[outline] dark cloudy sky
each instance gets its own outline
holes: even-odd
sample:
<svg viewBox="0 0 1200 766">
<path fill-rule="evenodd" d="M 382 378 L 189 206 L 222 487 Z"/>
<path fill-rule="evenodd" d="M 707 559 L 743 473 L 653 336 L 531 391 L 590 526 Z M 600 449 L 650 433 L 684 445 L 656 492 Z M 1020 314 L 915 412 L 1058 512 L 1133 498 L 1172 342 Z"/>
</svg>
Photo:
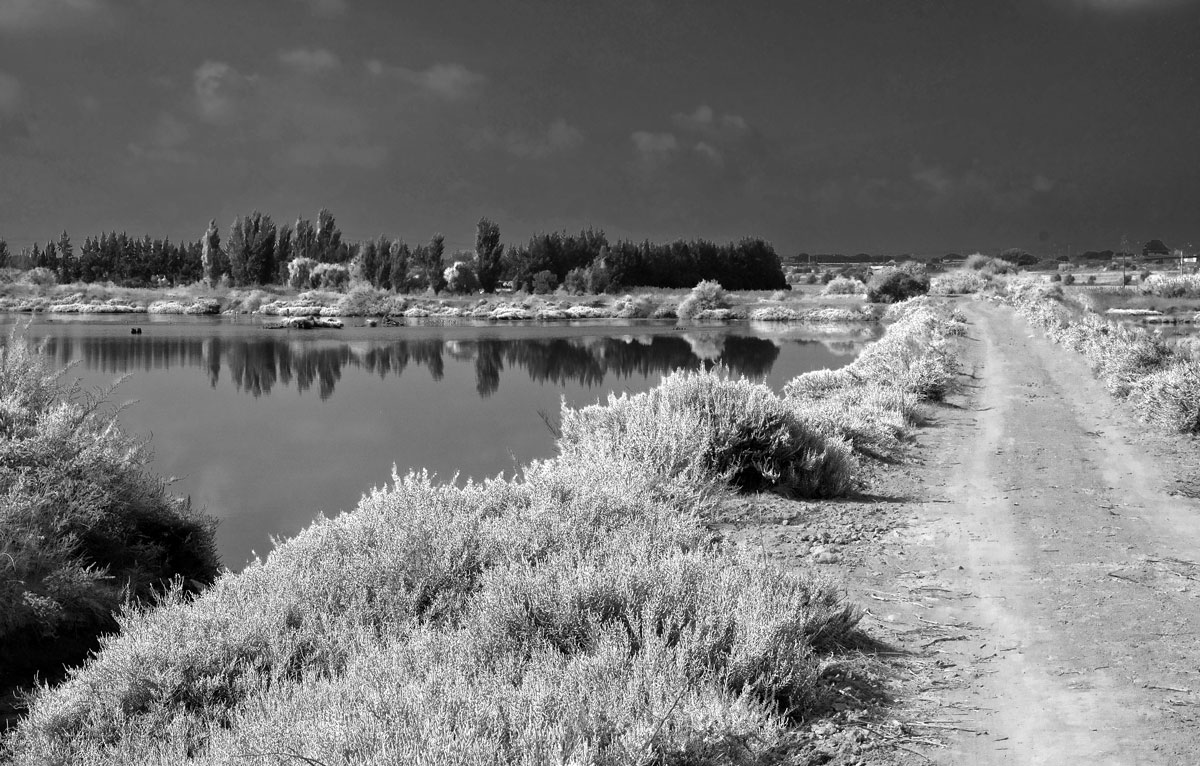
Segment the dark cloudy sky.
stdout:
<svg viewBox="0 0 1200 766">
<path fill-rule="evenodd" d="M 538 231 L 596 225 L 615 237 L 767 237 L 782 251 L 942 252 L 1007 247 L 1098 249 L 1158 237 L 1172 246 L 1200 245 L 1200 3 L 1192 0 L 695 0 L 445 0 L 421 3 L 368 0 L 0 0 L 0 237 L 19 247 L 68 229 L 76 239 L 106 229 L 195 239 L 214 216 L 225 230 L 235 215 L 259 208 L 283 222 L 328 206 L 351 239 L 387 233 L 418 241 L 443 231 L 451 248 L 471 247 L 475 220 L 487 214 L 511 243 Z"/>
</svg>

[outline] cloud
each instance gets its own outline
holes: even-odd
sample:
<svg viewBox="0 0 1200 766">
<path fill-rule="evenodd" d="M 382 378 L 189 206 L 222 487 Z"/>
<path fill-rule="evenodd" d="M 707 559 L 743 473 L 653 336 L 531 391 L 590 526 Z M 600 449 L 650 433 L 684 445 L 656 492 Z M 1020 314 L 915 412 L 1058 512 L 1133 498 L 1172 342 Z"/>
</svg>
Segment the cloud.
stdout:
<svg viewBox="0 0 1200 766">
<path fill-rule="evenodd" d="M 349 4 L 347 0 L 300 0 L 303 4 L 307 6 L 313 15 L 322 18 L 332 18 L 345 14 L 349 8 Z"/>
<path fill-rule="evenodd" d="M 654 133 L 646 131 L 637 131 L 631 134 L 631 139 L 638 154 L 646 158 L 661 158 L 676 152 L 679 144 L 675 135 L 671 133 Z"/>
<path fill-rule="evenodd" d="M 724 164 L 724 156 L 722 152 L 710 144 L 702 141 L 695 144 L 693 150 L 698 154 L 715 165 L 720 166 Z"/>
<path fill-rule="evenodd" d="M 132 155 L 141 159 L 179 164 L 189 164 L 195 162 L 195 156 L 183 148 L 192 136 L 191 128 L 180 119 L 169 113 L 162 113 L 150 128 L 146 142 L 131 142 L 127 148 Z"/>
<path fill-rule="evenodd" d="M 8 117 L 15 116 L 19 108 L 22 96 L 22 91 L 20 83 L 16 77 L 0 71 L 0 117 Z"/>
<path fill-rule="evenodd" d="M 542 132 L 531 134 L 525 131 L 513 130 L 500 134 L 490 129 L 481 130 L 471 141 L 472 148 L 479 149 L 492 146 L 499 147 L 513 156 L 531 159 L 542 159 L 554 155 L 569 152 L 583 143 L 584 135 L 579 129 L 569 124 L 565 119 L 560 118 L 555 120 Z"/>
<path fill-rule="evenodd" d="M 106 8 L 103 0 L 0 0 L 0 30 L 27 31 L 37 29 L 51 28 L 80 22 L 97 14 Z"/>
<path fill-rule="evenodd" d="M 279 52 L 279 61 L 287 67 L 306 74 L 317 74 L 339 68 L 340 62 L 337 56 L 328 50 L 320 48 L 309 49 L 303 48 L 298 48 L 291 50 Z"/>
<path fill-rule="evenodd" d="M 672 116 L 672 122 L 681 130 L 701 135 L 716 141 L 733 141 L 748 136 L 751 132 L 750 126 L 742 116 L 731 114 L 719 114 L 707 105 L 700 105 L 693 113 L 677 113 Z"/>
<path fill-rule="evenodd" d="M 193 81 L 196 108 L 201 117 L 207 121 L 218 124 L 226 124 L 236 121 L 241 115 L 243 102 L 253 88 L 256 78 L 244 76 L 226 62 L 207 60 L 195 70 Z"/>
<path fill-rule="evenodd" d="M 463 100 L 473 95 L 486 81 L 485 77 L 458 63 L 436 64 L 424 70 L 415 70 L 404 67 L 389 65 L 377 59 L 366 61 L 367 72 L 376 77 L 388 77 L 416 87 L 432 95 L 451 101 Z"/>
</svg>

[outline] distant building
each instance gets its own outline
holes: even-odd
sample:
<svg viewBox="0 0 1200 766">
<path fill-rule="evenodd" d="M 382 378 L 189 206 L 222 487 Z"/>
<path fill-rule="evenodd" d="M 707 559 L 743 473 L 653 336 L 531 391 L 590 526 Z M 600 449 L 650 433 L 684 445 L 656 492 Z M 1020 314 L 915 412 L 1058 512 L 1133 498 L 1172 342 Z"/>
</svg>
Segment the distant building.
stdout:
<svg viewBox="0 0 1200 766">
<path fill-rule="evenodd" d="M 1149 257 L 1153 256 L 1158 257 L 1169 256 L 1171 253 L 1170 249 L 1160 240 L 1156 239 L 1152 239 L 1144 244 L 1142 252 L 1143 257 Z"/>
</svg>

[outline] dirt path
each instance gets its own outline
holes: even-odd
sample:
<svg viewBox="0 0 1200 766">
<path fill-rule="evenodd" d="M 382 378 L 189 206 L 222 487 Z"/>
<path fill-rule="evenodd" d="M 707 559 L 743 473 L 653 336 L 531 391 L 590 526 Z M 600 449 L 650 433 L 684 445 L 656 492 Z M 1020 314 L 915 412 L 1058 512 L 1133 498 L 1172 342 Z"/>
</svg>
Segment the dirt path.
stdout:
<svg viewBox="0 0 1200 766">
<path fill-rule="evenodd" d="M 890 591 L 900 601 L 878 601 L 875 623 L 888 626 L 902 647 L 932 656 L 943 677 L 923 694 L 926 733 L 940 732 L 949 747 L 924 751 L 934 762 L 962 764 L 1192 764 L 1200 761 L 1200 504 L 1169 492 L 1182 469 L 1197 477 L 1196 446 L 1150 436 L 1125 416 L 1088 371 L 1083 359 L 1048 342 L 1008 309 L 976 302 L 963 305 L 971 321 L 965 357 L 975 370 L 958 412 L 943 410 L 941 443 L 923 475 L 944 479 L 929 486 L 897 542 L 906 550 L 904 567 L 879 569 L 862 584 Z"/>
<path fill-rule="evenodd" d="M 961 304 L 971 321 L 964 348 L 968 378 L 963 392 L 938 410 L 933 426 L 921 432 L 913 464 L 885 472 L 873 501 L 818 509 L 757 531 L 777 558 L 811 566 L 822 549 L 836 551 L 852 597 L 870 608 L 863 628 L 906 654 L 891 750 L 876 750 L 865 762 L 968 764 L 1200 764 L 1200 501 L 1177 493 L 1179 479 L 1200 481 L 1200 444 L 1153 434 L 1122 412 L 1077 355 L 1052 344 L 1007 308 L 970 300 Z M 844 528 L 846 518 L 857 518 L 863 531 L 845 545 L 820 528 Z M 829 537 L 834 545 L 811 546 Z"/>
</svg>

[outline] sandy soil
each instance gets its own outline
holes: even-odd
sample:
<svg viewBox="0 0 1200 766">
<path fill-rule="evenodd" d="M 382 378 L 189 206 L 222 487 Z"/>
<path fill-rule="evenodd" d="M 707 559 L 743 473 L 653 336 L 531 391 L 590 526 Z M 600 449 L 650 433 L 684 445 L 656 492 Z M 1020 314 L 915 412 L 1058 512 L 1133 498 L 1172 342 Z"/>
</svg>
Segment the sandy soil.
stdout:
<svg viewBox="0 0 1200 766">
<path fill-rule="evenodd" d="M 1193 440 L 1153 433 L 1126 414 L 1092 377 L 1083 358 L 1052 344 L 1007 308 L 967 299 L 960 304 L 971 321 L 964 343 L 965 383 L 919 434 L 908 465 L 884 468 L 863 497 L 845 503 L 813 504 L 766 500 L 724 526 L 731 536 L 749 540 L 784 565 L 824 568 L 846 581 L 850 596 L 868 609 L 863 628 L 895 653 L 882 655 L 893 668 L 892 705 L 852 715 L 860 731 L 828 734 L 829 763 L 950 764 L 1192 764 L 1200 762 L 1200 475 L 1200 446 Z"/>
</svg>

